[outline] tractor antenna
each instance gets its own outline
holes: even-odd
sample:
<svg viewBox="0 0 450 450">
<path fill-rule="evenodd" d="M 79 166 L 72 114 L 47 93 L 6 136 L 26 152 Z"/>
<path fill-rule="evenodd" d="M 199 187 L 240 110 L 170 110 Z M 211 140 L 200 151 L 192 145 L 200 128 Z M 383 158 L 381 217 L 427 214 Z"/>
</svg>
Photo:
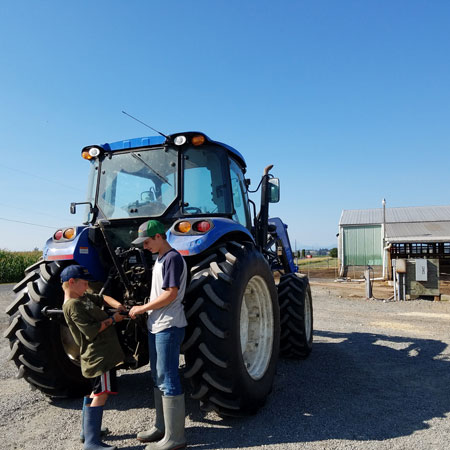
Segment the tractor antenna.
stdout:
<svg viewBox="0 0 450 450">
<path fill-rule="evenodd" d="M 125 111 L 122 110 L 122 113 L 126 115 L 140 123 L 147 127 L 156 132 L 167 139 L 168 139 L 168 136 L 167 136 L 161 132 L 153 128 L 147 124 L 133 116 L 129 114 Z"/>
</svg>

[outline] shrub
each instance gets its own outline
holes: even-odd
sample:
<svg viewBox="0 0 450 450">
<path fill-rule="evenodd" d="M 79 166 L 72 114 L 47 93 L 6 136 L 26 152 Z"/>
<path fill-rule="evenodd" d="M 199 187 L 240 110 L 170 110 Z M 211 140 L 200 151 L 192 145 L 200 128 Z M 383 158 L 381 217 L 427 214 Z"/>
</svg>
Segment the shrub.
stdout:
<svg viewBox="0 0 450 450">
<path fill-rule="evenodd" d="M 21 280 L 24 276 L 25 269 L 36 262 L 42 255 L 42 253 L 38 251 L 26 252 L 12 252 L 4 250 L 0 250 L 0 283 L 15 283 Z"/>
</svg>

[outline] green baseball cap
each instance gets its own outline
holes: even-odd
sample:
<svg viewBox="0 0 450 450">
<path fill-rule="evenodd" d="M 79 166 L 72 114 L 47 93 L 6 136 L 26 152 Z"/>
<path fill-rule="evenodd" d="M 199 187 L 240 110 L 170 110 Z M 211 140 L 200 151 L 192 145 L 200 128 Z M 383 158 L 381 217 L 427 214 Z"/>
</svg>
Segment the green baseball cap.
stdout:
<svg viewBox="0 0 450 450">
<path fill-rule="evenodd" d="M 131 243 L 136 245 L 141 244 L 150 237 L 152 237 L 157 234 L 161 234 L 165 233 L 165 229 L 164 225 L 160 222 L 156 220 L 148 220 L 140 225 L 138 231 L 138 237 Z"/>
</svg>

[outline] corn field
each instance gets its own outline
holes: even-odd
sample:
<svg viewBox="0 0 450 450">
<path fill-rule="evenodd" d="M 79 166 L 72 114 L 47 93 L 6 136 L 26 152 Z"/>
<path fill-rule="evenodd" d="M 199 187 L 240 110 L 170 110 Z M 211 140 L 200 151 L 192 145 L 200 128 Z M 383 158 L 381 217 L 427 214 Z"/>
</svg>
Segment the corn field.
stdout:
<svg viewBox="0 0 450 450">
<path fill-rule="evenodd" d="M 33 264 L 42 256 L 42 252 L 38 251 L 22 252 L 12 252 L 4 250 L 0 250 L 0 283 L 15 283 L 21 280 L 24 276 L 24 270 L 29 266 Z"/>
<path fill-rule="evenodd" d="M 319 256 L 319 257 L 296 259 L 296 263 L 299 267 L 299 271 L 306 274 L 310 277 L 315 278 L 337 278 L 339 270 L 339 263 L 338 258 L 335 258 L 327 256 Z"/>
</svg>

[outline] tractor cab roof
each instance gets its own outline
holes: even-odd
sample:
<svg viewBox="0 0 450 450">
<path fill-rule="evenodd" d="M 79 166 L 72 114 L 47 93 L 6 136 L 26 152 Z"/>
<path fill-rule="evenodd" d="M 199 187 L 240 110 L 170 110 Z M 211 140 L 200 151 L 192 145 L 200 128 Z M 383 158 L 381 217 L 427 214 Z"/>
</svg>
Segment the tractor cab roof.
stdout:
<svg viewBox="0 0 450 450">
<path fill-rule="evenodd" d="M 177 146 L 177 145 L 181 146 L 186 143 L 190 143 L 193 138 L 203 136 L 204 138 L 204 142 L 211 143 L 222 147 L 241 164 L 245 172 L 246 164 L 244 159 L 240 152 L 228 145 L 211 139 L 203 133 L 199 132 L 185 132 L 183 133 L 178 133 L 167 136 L 154 136 L 134 138 L 110 143 L 106 143 L 100 146 L 106 151 L 119 151 L 129 149 L 145 147 L 158 146 L 171 143 Z M 176 138 L 184 137 L 187 139 L 181 144 L 177 144 Z M 180 138 L 179 142 L 183 142 Z M 200 144 L 192 144 L 197 146 Z"/>
</svg>

